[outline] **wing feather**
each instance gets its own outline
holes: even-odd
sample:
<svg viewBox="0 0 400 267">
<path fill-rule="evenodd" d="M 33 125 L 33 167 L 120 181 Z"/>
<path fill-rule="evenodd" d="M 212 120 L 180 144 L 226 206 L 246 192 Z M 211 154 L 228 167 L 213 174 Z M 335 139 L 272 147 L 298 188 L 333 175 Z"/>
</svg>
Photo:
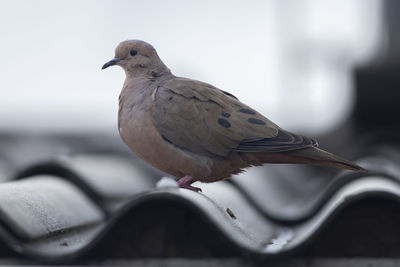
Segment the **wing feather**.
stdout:
<svg viewBox="0 0 400 267">
<path fill-rule="evenodd" d="M 242 152 L 276 152 L 293 150 L 316 145 L 316 141 L 312 139 L 286 132 L 256 111 L 245 105 L 230 94 L 206 83 L 188 79 L 175 77 L 157 86 L 153 94 L 153 102 L 152 113 L 156 128 L 165 140 L 183 149 L 203 155 L 226 156 L 233 151 Z"/>
</svg>

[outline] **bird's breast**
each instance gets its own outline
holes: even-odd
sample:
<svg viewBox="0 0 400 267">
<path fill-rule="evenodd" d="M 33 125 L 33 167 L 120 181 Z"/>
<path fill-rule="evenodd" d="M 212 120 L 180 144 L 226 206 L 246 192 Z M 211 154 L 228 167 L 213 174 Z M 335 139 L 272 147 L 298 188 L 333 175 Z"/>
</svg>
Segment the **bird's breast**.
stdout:
<svg viewBox="0 0 400 267">
<path fill-rule="evenodd" d="M 193 176 L 200 177 L 209 175 L 211 162 L 206 158 L 188 153 L 173 145 L 165 141 L 161 136 L 155 127 L 151 111 L 151 106 L 146 101 L 141 103 L 131 104 L 124 103 L 120 104 L 119 117 L 119 132 L 122 139 L 127 146 L 139 157 L 154 167 L 164 172 L 168 173 L 177 177 L 181 177 L 188 174 Z"/>
</svg>

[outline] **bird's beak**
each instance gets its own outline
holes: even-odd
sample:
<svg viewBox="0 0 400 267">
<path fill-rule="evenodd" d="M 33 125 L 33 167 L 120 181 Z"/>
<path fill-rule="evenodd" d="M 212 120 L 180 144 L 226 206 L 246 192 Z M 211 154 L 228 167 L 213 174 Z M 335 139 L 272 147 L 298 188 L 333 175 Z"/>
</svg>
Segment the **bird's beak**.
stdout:
<svg viewBox="0 0 400 267">
<path fill-rule="evenodd" d="M 121 59 L 117 58 L 113 58 L 113 59 L 109 61 L 102 66 L 102 69 L 109 68 L 107 67 L 112 66 L 118 63 Z"/>
</svg>

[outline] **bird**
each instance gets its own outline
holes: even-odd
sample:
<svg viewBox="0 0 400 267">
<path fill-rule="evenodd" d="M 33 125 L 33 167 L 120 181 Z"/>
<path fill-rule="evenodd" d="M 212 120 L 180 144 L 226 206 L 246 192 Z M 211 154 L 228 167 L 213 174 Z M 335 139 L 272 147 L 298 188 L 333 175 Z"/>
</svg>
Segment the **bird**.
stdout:
<svg viewBox="0 0 400 267">
<path fill-rule="evenodd" d="M 177 178 L 179 187 L 198 192 L 202 190 L 192 185 L 196 181 L 209 183 L 225 179 L 242 172 L 249 167 L 273 163 L 309 164 L 333 167 L 355 171 L 366 171 L 365 169 L 352 162 L 318 148 L 318 144 L 315 139 L 292 133 L 281 128 L 254 109 L 241 102 L 232 94 L 205 82 L 175 76 L 162 61 L 152 45 L 142 40 L 127 40 L 122 42 L 115 48 L 115 57 L 103 65 L 102 70 L 115 65 L 123 68 L 126 77 L 119 97 L 118 128 L 121 138 L 134 154 L 152 166 Z"/>
</svg>

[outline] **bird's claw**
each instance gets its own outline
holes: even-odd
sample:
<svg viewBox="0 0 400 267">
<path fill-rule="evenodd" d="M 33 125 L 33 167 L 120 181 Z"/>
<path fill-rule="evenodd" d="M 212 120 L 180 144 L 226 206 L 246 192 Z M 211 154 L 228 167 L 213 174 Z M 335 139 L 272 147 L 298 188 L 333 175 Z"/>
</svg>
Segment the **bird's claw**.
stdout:
<svg viewBox="0 0 400 267">
<path fill-rule="evenodd" d="M 202 190 L 200 188 L 190 185 L 196 181 L 196 179 L 189 175 L 187 175 L 178 180 L 178 184 L 180 188 L 183 188 L 194 191 L 195 192 L 201 192 Z"/>
<path fill-rule="evenodd" d="M 202 192 L 201 188 L 196 187 L 189 185 L 183 185 L 178 187 L 186 189 L 197 192 Z"/>
</svg>

